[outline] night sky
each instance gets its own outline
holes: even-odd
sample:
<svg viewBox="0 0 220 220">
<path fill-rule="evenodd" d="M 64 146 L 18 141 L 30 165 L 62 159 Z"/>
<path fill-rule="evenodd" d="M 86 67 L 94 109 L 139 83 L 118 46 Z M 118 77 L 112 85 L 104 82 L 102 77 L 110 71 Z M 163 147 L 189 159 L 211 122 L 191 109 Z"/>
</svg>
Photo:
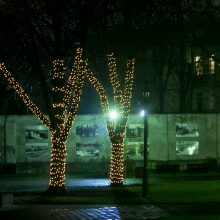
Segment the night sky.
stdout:
<svg viewBox="0 0 220 220">
<path fill-rule="evenodd" d="M 220 44 L 219 21 L 219 12 L 220 6 L 219 1 L 202 0 L 198 1 L 153 0 L 149 1 L 137 0 L 126 0 L 114 1 L 110 0 L 72 1 L 57 2 L 48 0 L 38 1 L 23 0 L 15 1 L 9 0 L 0 2 L 1 19 L 0 28 L 0 61 L 4 62 L 14 77 L 18 80 L 25 90 L 41 108 L 46 113 L 43 90 L 43 86 L 51 87 L 50 76 L 52 61 L 57 58 L 64 59 L 69 71 L 77 47 L 82 47 L 84 51 L 84 58 L 88 60 L 89 66 L 111 95 L 111 90 L 108 80 L 107 60 L 106 54 L 113 51 L 118 61 L 118 71 L 123 85 L 125 63 L 128 58 L 136 58 L 135 75 L 135 82 L 133 91 L 132 112 L 136 112 L 141 100 L 141 96 L 143 89 L 150 91 L 151 97 L 149 101 L 150 108 L 152 113 L 166 113 L 166 106 L 170 105 L 169 112 L 175 112 L 190 111 L 190 109 L 183 109 L 179 103 L 183 102 L 182 106 L 186 106 L 189 94 L 186 95 L 187 85 L 194 87 L 193 80 L 187 76 L 185 68 L 187 64 L 185 53 L 187 48 L 197 47 L 208 56 L 212 52 L 213 44 L 216 51 Z M 25 114 L 30 113 L 15 94 L 6 87 L 1 74 L 0 101 L 2 105 L 1 114 Z M 99 98 L 97 94 L 90 84 L 86 81 L 78 114 L 101 113 Z M 173 87 L 169 83 L 170 78 L 175 78 L 177 87 Z M 165 98 L 168 93 L 174 103 L 167 103 Z M 215 55 L 216 60 L 220 59 Z"/>
</svg>

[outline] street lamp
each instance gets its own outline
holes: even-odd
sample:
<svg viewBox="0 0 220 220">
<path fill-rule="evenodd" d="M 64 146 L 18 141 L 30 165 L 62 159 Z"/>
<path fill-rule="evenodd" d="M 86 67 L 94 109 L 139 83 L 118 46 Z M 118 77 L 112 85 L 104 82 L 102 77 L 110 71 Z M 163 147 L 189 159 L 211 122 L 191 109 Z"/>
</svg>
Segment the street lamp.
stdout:
<svg viewBox="0 0 220 220">
<path fill-rule="evenodd" d="M 144 197 L 145 198 L 148 191 L 148 121 L 147 106 L 147 102 L 150 95 L 150 92 L 146 90 L 145 89 L 142 93 L 142 97 L 143 99 L 142 103 L 144 108 L 141 112 L 141 116 L 145 117 L 144 118 L 144 150 L 143 155 L 144 153 L 143 164 L 142 187 L 142 197 Z"/>
</svg>

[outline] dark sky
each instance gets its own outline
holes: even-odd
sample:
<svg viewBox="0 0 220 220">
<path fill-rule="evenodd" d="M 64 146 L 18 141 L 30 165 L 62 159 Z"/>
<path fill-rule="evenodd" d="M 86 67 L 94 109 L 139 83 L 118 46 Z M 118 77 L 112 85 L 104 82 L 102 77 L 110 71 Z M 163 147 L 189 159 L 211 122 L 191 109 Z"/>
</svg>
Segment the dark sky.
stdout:
<svg viewBox="0 0 220 220">
<path fill-rule="evenodd" d="M 187 1 L 163 0 L 154 0 L 150 1 L 138 0 L 125 0 L 113 1 L 109 0 L 77 1 L 54 1 L 46 0 L 40 1 L 38 0 L 16 1 L 9 0 L 0 2 L 0 61 L 5 62 L 17 80 L 24 86 L 27 91 L 35 97 L 43 92 L 32 91 L 39 87 L 42 75 L 47 83 L 49 78 L 52 60 L 59 58 L 65 59 L 66 63 L 70 64 L 76 49 L 79 46 L 83 47 L 85 58 L 89 60 L 89 65 L 109 90 L 108 80 L 108 73 L 106 69 L 106 54 L 109 52 L 114 52 L 118 60 L 119 72 L 123 80 L 123 72 L 120 68 L 124 66 L 127 58 L 136 57 L 136 72 L 133 102 L 134 106 L 138 103 L 140 94 L 143 87 L 148 87 L 147 82 L 156 91 L 151 93 L 158 99 L 157 94 L 160 93 L 157 88 L 161 89 L 160 78 L 156 75 L 158 66 L 164 62 L 163 57 L 163 53 L 159 53 L 154 61 L 156 64 L 154 68 L 145 63 L 150 62 L 146 56 L 147 51 L 151 48 L 156 48 L 159 52 L 163 48 L 177 44 L 183 40 L 188 39 L 184 36 L 196 36 L 195 33 L 199 33 L 203 36 L 208 36 L 212 41 L 220 39 L 218 31 L 213 32 L 219 25 L 217 12 L 220 6 L 219 1 L 210 1 L 206 0 L 194 1 Z M 86 84 L 83 94 L 79 112 L 86 113 L 93 113 L 100 112 L 100 105 L 95 90 Z M 42 99 L 35 99 L 40 105 L 44 105 Z M 14 96 L 11 96 L 14 104 L 20 101 L 14 100 Z M 14 107 L 15 113 L 20 110 Z M 4 89 L 0 88 L 0 91 L 4 94 Z"/>
</svg>

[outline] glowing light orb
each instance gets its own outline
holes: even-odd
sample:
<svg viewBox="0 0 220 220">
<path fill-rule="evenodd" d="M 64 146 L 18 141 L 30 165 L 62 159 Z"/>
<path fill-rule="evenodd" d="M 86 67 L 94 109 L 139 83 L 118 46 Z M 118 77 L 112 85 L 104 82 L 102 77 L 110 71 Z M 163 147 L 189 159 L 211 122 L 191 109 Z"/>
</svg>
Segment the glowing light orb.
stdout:
<svg viewBox="0 0 220 220">
<path fill-rule="evenodd" d="M 142 116 L 142 117 L 146 115 L 146 111 L 145 110 L 141 110 L 140 112 L 140 116 Z"/>
<path fill-rule="evenodd" d="M 119 117 L 119 113 L 115 110 L 111 110 L 109 113 L 109 117 L 113 120 L 115 120 Z"/>
</svg>

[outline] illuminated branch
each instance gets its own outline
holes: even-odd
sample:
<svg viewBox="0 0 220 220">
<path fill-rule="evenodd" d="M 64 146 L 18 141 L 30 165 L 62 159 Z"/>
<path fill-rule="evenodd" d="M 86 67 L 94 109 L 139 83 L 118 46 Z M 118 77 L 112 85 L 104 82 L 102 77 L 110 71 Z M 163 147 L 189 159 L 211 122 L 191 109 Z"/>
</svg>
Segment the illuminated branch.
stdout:
<svg viewBox="0 0 220 220">
<path fill-rule="evenodd" d="M 76 114 L 80 100 L 82 92 L 82 88 L 84 83 L 85 71 L 85 63 L 82 59 L 82 49 L 77 49 L 77 53 L 75 57 L 74 63 L 70 75 L 66 84 L 64 78 L 65 69 L 63 60 L 57 59 L 53 61 L 53 68 L 51 74 L 51 83 L 53 87 L 50 94 L 53 101 L 52 104 L 51 118 L 51 122 L 49 121 L 32 101 L 22 88 L 11 75 L 9 71 L 5 68 L 4 64 L 0 64 L 0 69 L 9 83 L 16 91 L 30 110 L 48 127 L 51 133 L 51 139 L 52 147 L 50 163 L 50 172 L 49 191 L 64 190 L 65 188 L 65 176 L 66 154 L 66 142 Z M 68 114 L 68 109 L 70 111 Z"/>
<path fill-rule="evenodd" d="M 69 105 L 71 97 L 72 97 L 74 85 L 78 83 L 78 81 L 82 74 L 84 66 L 84 61 L 82 59 L 82 49 L 78 47 L 74 61 L 73 67 L 70 74 L 68 78 L 68 80 L 64 96 L 63 101 L 65 104 L 65 114 L 67 111 L 67 109 Z"/>
<path fill-rule="evenodd" d="M 77 55 L 76 55 L 72 70 L 69 77 L 66 92 L 64 98 L 64 102 L 66 103 L 64 115 L 69 110 L 66 108 L 70 108 L 70 111 L 66 120 L 64 127 L 64 129 L 61 135 L 61 138 L 67 138 L 75 118 L 76 112 L 78 108 L 79 102 L 80 104 L 80 99 L 82 92 L 82 90 L 84 83 L 85 72 L 87 64 L 86 62 L 82 60 L 82 49 L 81 48 L 77 49 Z"/>
<path fill-rule="evenodd" d="M 83 72 L 81 77 L 77 79 L 77 84 L 75 86 L 74 91 L 74 95 L 72 97 L 71 107 L 68 118 L 65 124 L 65 127 L 62 133 L 61 134 L 61 138 L 62 138 L 66 139 L 69 133 L 75 118 L 76 112 L 78 108 L 78 106 L 80 102 L 80 98 L 82 93 L 82 89 L 84 82 L 84 76 Z"/>
<path fill-rule="evenodd" d="M 112 86 L 114 95 L 115 94 L 116 94 L 119 89 L 120 91 L 120 84 L 117 72 L 117 68 L 116 61 L 113 55 L 113 53 L 107 55 L 108 63 L 109 70 L 110 74 L 110 79 Z"/>
<path fill-rule="evenodd" d="M 103 109 L 105 114 L 107 114 L 109 110 L 109 105 L 108 100 L 104 87 L 102 85 L 94 75 L 89 68 L 88 70 L 87 68 L 86 75 L 88 78 L 90 82 L 94 87 L 98 93 L 100 97 L 101 105 Z"/>
<path fill-rule="evenodd" d="M 60 120 L 59 124 L 61 129 L 60 132 L 64 134 L 65 126 L 71 124 L 72 124 L 68 118 L 70 114 L 68 114 L 68 109 L 72 109 L 70 111 L 76 112 L 78 104 L 75 103 L 79 102 L 78 97 L 74 97 L 75 92 L 76 94 L 80 93 L 81 95 L 81 90 L 79 93 L 78 90 L 83 88 L 78 88 L 81 83 L 82 85 L 83 74 L 81 73 L 85 70 L 83 65 L 84 63 L 82 59 L 82 49 L 78 47 L 77 52 L 74 61 L 72 70 L 71 71 L 67 81 L 67 84 L 64 88 L 63 83 L 63 81 L 60 88 L 56 86 L 52 88 L 52 91 L 56 92 L 63 97 L 59 100 L 59 103 L 55 103 L 54 102 L 53 107 L 61 108 L 59 109 L 62 110 L 62 114 L 60 111 L 60 114 L 56 114 L 56 118 Z M 62 80 L 64 76 L 64 74 L 63 61 L 59 60 L 55 60 L 57 61 L 54 61 L 54 70 L 52 75 L 52 79 L 58 80 Z M 73 109 L 76 108 L 76 110 Z"/>
<path fill-rule="evenodd" d="M 54 122 L 53 127 L 54 131 L 59 132 L 63 129 L 63 126 L 65 118 L 62 113 L 63 113 L 65 106 L 63 99 L 62 101 L 65 92 L 64 81 L 64 69 L 65 71 L 64 61 L 60 59 L 57 59 L 53 61 L 53 68 L 51 74 L 51 82 L 53 86 L 51 96 L 52 94 L 53 104 L 52 102 L 53 113 L 56 119 L 56 122 Z"/>
<path fill-rule="evenodd" d="M 105 119 L 107 123 L 107 126 L 109 133 L 113 134 L 114 127 L 112 123 L 109 119 L 108 115 L 109 111 L 109 105 L 108 98 L 106 94 L 106 92 L 103 86 L 102 85 L 94 75 L 91 71 L 91 70 L 87 68 L 86 75 L 90 82 L 94 87 L 99 95 L 100 100 L 102 108 L 104 112 Z"/>
<path fill-rule="evenodd" d="M 51 123 L 43 114 L 38 107 L 34 104 L 26 93 L 16 80 L 14 78 L 11 74 L 6 68 L 4 64 L 5 63 L 1 63 L 0 65 L 0 69 L 7 81 L 14 90 L 15 88 L 15 90 L 20 97 L 28 108 L 30 109 L 32 113 L 36 115 L 42 123 L 50 129 L 51 129 Z"/>
<path fill-rule="evenodd" d="M 114 97 L 114 103 L 116 107 L 116 108 L 120 108 L 121 104 L 122 106 L 124 101 L 123 98 L 123 97 L 121 85 L 118 77 L 117 70 L 116 60 L 113 54 L 113 53 L 107 55 L 109 71 L 110 75 L 109 73 L 110 81 L 112 86 Z"/>
<path fill-rule="evenodd" d="M 61 61 L 57 60 L 54 66 L 54 75 L 57 77 L 53 77 L 55 86 L 52 90 L 54 93 L 54 99 L 58 101 L 53 105 L 56 112 L 56 117 L 58 121 L 57 125 L 57 129 L 51 134 L 52 150 L 50 168 L 50 182 L 49 184 L 52 189 L 56 188 L 58 186 L 64 189 L 65 179 L 65 175 L 66 153 L 66 141 L 75 118 L 76 112 L 78 108 L 79 103 L 82 92 L 82 88 L 84 83 L 84 75 L 85 69 L 84 62 L 81 57 L 82 57 L 82 49 L 78 49 L 75 58 L 72 70 L 68 78 L 67 84 L 68 85 L 64 86 L 63 75 L 64 69 Z"/>
<path fill-rule="evenodd" d="M 129 112 L 130 110 L 130 104 L 132 96 L 132 90 L 134 78 L 134 59 L 130 60 L 128 60 L 127 65 L 126 73 L 125 77 L 125 81 L 124 98 L 124 107 L 126 112 Z"/>
</svg>

